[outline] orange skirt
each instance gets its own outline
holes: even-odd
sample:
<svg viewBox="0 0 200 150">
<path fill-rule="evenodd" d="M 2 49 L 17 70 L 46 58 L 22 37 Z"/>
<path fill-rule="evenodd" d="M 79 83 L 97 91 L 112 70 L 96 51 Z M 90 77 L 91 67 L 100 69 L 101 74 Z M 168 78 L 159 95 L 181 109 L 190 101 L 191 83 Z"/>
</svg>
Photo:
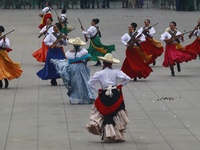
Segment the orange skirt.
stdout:
<svg viewBox="0 0 200 150">
<path fill-rule="evenodd" d="M 49 47 L 45 45 L 43 41 L 42 42 L 42 47 L 33 53 L 32 55 L 37 61 L 41 62 L 45 62 L 47 53 Z"/>
<path fill-rule="evenodd" d="M 21 70 L 20 65 L 21 64 L 17 63 L 14 62 L 10 59 L 6 50 L 0 50 L 0 65 L 1 63 L 0 68 L 0 80 L 4 79 L 5 78 L 9 80 L 16 79 L 14 78 L 19 78 L 21 75 L 23 71 Z"/>
</svg>

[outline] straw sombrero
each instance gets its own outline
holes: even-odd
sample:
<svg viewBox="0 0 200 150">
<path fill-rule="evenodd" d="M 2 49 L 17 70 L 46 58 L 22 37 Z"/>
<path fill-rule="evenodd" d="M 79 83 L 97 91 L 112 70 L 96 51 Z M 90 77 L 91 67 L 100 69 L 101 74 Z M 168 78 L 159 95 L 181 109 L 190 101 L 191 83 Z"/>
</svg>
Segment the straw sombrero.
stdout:
<svg viewBox="0 0 200 150">
<path fill-rule="evenodd" d="M 81 45 L 85 45 L 87 44 L 78 37 L 75 38 L 71 38 L 67 41 L 71 44 L 74 45 L 83 46 Z"/>
<path fill-rule="evenodd" d="M 119 60 L 115 58 L 114 59 L 111 53 L 107 53 L 104 57 L 98 56 L 99 59 L 105 62 L 112 63 L 116 63 L 116 64 L 120 63 L 120 60 Z"/>
</svg>

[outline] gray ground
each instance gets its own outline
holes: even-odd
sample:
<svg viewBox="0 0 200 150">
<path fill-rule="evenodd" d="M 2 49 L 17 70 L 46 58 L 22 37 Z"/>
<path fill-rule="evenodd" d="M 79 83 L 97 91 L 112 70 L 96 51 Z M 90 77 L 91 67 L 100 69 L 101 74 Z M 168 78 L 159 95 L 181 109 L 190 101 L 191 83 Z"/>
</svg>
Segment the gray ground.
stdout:
<svg viewBox="0 0 200 150">
<path fill-rule="evenodd" d="M 39 29 L 37 27 L 40 22 L 39 14 L 41 10 L 0 10 L 0 14 L 1 25 L 5 26 L 7 32 L 13 29 L 16 31 L 8 35 L 13 49 L 9 54 L 12 59 L 21 63 L 23 74 L 19 79 L 12 80 L 8 89 L 0 89 L 0 149 L 3 150 L 123 150 L 200 150 L 200 144 L 200 80 L 199 59 L 186 63 L 181 64 L 182 70 L 179 74 L 175 68 L 176 73 L 176 77 L 171 77 L 169 68 L 162 67 L 163 55 L 158 58 L 156 66 L 152 67 L 154 72 L 146 79 L 142 79 L 135 82 L 130 82 L 127 86 L 123 88 L 126 106 L 129 114 L 130 122 L 127 127 L 126 139 L 126 143 L 107 144 L 101 142 L 100 137 L 92 135 L 85 130 L 85 125 L 89 120 L 89 111 L 92 105 L 70 105 L 66 94 L 66 90 L 61 79 L 58 80 L 59 84 L 57 87 L 51 87 L 49 81 L 42 81 L 36 76 L 36 72 L 42 68 L 43 64 L 35 61 L 31 54 L 36 50 L 40 48 L 42 39 L 37 38 Z M 116 44 L 116 51 L 112 54 L 121 60 L 120 64 L 114 66 L 114 68 L 120 68 L 125 57 L 125 48 L 119 38 L 126 32 L 130 23 L 134 21 L 138 24 L 138 28 L 143 25 L 143 21 L 147 18 L 151 20 L 152 24 L 160 22 L 155 28 L 157 32 L 154 38 L 159 40 L 161 34 L 167 28 L 170 21 L 175 20 L 177 23 L 177 28 L 182 32 L 192 30 L 197 23 L 199 16 L 199 12 L 177 12 L 173 10 L 163 10 L 150 8 L 152 9 L 103 9 L 87 10 L 80 9 L 68 10 L 69 23 L 76 28 L 69 36 L 71 38 L 79 36 L 83 39 L 77 17 L 80 18 L 86 29 L 90 24 L 92 18 L 100 18 L 100 26 L 102 34 L 102 43 L 107 44 Z M 93 67 L 94 62 L 90 62 L 88 65 L 91 69 L 91 76 L 96 71 L 101 69 L 101 67 Z M 184 46 L 195 39 L 189 40 L 186 34 Z M 71 46 L 65 46 L 65 51 L 69 50 Z M 56 22 L 56 16 L 53 10 L 54 22 Z M 173 100 L 165 99 L 161 97 L 173 98 Z"/>
</svg>

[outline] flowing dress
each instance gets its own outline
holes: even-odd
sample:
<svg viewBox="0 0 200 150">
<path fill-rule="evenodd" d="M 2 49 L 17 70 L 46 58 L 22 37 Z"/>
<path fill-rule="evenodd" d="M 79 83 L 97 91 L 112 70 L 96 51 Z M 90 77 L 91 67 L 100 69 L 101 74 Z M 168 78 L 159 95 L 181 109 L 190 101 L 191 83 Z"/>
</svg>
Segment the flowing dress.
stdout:
<svg viewBox="0 0 200 150">
<path fill-rule="evenodd" d="M 161 42 L 158 41 L 153 38 L 153 34 L 155 34 L 155 30 L 152 26 L 149 30 L 150 31 L 145 34 L 144 33 L 146 40 L 146 41 L 140 43 L 143 50 L 144 50 L 146 54 L 151 55 L 152 55 L 152 58 L 146 63 L 150 64 L 154 62 L 157 57 L 161 56 L 164 51 L 163 44 L 162 46 Z M 138 32 L 142 32 L 148 28 L 149 27 L 141 27 L 138 31 Z"/>
<path fill-rule="evenodd" d="M 138 77 L 139 78 L 147 78 L 153 70 L 149 66 L 147 63 L 152 57 L 152 55 L 147 55 L 141 48 L 141 47 L 135 44 L 132 46 L 127 47 L 126 52 L 126 57 L 123 63 L 121 70 L 129 76 L 129 77 L 134 78 Z M 121 37 L 121 40 L 124 45 L 126 45 L 131 38 L 129 34 L 127 33 Z M 143 34 L 140 38 L 140 39 L 142 42 L 145 41 L 145 38 Z M 138 33 L 135 32 L 131 34 L 134 35 L 135 33 L 137 38 L 141 33 L 138 32 Z"/>
<path fill-rule="evenodd" d="M 196 57 L 196 52 L 192 50 L 188 49 L 185 49 L 180 43 L 181 39 L 177 41 L 175 40 L 173 40 L 172 43 L 166 44 L 165 52 L 164 56 L 164 60 L 162 65 L 165 67 L 168 67 L 173 66 L 178 63 L 186 62 L 190 61 Z M 169 39 L 173 36 L 170 33 L 170 32 L 175 35 L 179 35 L 182 34 L 178 31 L 171 31 L 171 29 L 169 33 L 169 31 L 164 32 L 161 36 L 161 41 L 164 41 L 165 39 Z"/>
<path fill-rule="evenodd" d="M 8 38 L 6 38 L 6 42 L 4 43 L 3 39 L 1 40 L 0 41 L 0 80 L 4 79 L 13 80 L 11 79 L 19 78 L 21 75 L 23 71 L 22 70 L 20 67 L 20 64 L 12 61 L 8 55 L 7 49 L 10 49 L 10 42 Z"/>
<path fill-rule="evenodd" d="M 111 69 L 107 67 L 101 71 L 96 72 L 90 79 L 88 83 L 92 88 L 93 89 L 97 91 L 96 83 L 100 83 L 100 84 L 102 88 L 98 90 L 98 96 L 91 111 L 90 116 L 90 120 L 86 125 L 86 129 L 91 133 L 95 135 L 98 135 L 102 137 L 101 139 L 106 142 L 118 142 L 125 141 L 125 139 L 124 134 L 126 130 L 126 126 L 129 122 L 129 121 L 127 113 L 125 106 L 122 90 L 122 86 L 127 84 L 130 81 L 130 77 L 129 77 L 119 69 Z M 118 80 L 122 81 L 122 85 L 117 85 Z"/>
<path fill-rule="evenodd" d="M 34 52 L 32 55 L 37 61 L 41 62 L 45 62 L 47 54 L 47 52 L 49 48 L 48 46 L 44 44 L 44 41 L 42 41 L 42 47 Z M 39 33 L 42 34 L 43 32 L 45 36 L 55 31 L 53 31 L 53 26 L 51 25 L 47 26 L 49 25 L 47 25 L 43 27 Z"/>
<path fill-rule="evenodd" d="M 63 44 L 59 43 L 53 48 L 50 47 L 53 43 L 54 42 L 61 36 L 62 36 L 62 33 L 59 33 L 57 34 L 53 32 L 53 33 L 46 36 L 44 40 L 44 42 L 49 48 L 48 50 L 46 59 L 44 68 L 38 71 L 37 73 L 38 77 L 42 79 L 42 80 L 55 79 L 60 78 L 60 76 L 57 72 L 55 66 L 49 61 L 52 59 L 65 59 L 65 56 L 64 51 L 62 45 L 67 45 L 67 40 L 62 39 L 62 43 Z M 58 37 L 55 36 L 57 35 Z"/>
<path fill-rule="evenodd" d="M 84 60 L 91 56 L 88 54 L 86 49 L 81 49 L 76 55 L 76 59 L 75 57 L 75 53 L 73 52 L 68 51 L 66 54 L 66 58 L 69 60 L 63 59 L 65 60 L 61 60 L 53 59 L 51 60 L 55 66 L 57 71 L 61 77 L 65 86 L 68 91 L 67 94 L 69 97 L 70 104 L 91 104 L 94 102 L 95 98 L 93 93 L 89 85 L 87 84 L 89 80 L 90 74 L 90 70 L 86 65 Z"/>
<path fill-rule="evenodd" d="M 193 36 L 196 36 L 196 38 L 192 43 L 185 46 L 185 49 L 194 50 L 200 58 L 200 29 L 198 29 L 194 31 Z M 195 60 L 195 57 L 194 58 Z"/>
<path fill-rule="evenodd" d="M 38 28 L 41 29 L 47 24 L 47 20 L 48 18 L 52 18 L 52 16 L 51 12 L 47 12 L 49 13 L 45 13 L 42 18 L 40 25 L 39 24 Z"/>
<path fill-rule="evenodd" d="M 97 27 L 96 26 L 92 26 L 86 31 L 81 32 L 88 37 L 89 39 L 90 37 L 90 44 L 88 49 L 87 49 L 89 54 L 91 55 L 91 61 L 96 61 L 98 60 L 97 56 L 103 56 L 107 53 L 112 53 L 110 52 L 115 51 L 115 45 L 106 45 L 102 44 L 99 36 L 98 35 L 99 31 Z"/>
</svg>

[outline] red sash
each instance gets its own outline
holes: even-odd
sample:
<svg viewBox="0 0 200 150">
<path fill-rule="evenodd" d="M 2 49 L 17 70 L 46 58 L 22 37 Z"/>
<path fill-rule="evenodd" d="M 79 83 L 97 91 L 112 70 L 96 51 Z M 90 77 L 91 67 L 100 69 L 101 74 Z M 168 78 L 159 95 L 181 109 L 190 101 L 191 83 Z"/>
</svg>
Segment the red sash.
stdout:
<svg viewBox="0 0 200 150">
<path fill-rule="evenodd" d="M 121 91 L 122 85 L 121 85 L 117 86 L 117 88 L 118 90 L 119 88 L 121 93 L 119 98 L 118 101 L 111 106 L 105 106 L 101 101 L 99 97 L 100 96 L 96 97 L 98 98 L 96 99 L 94 104 L 98 111 L 103 115 L 104 115 L 104 116 L 109 114 L 113 112 L 118 108 L 119 108 L 119 107 L 123 101 L 123 95 Z M 102 90 L 101 88 L 99 91 L 99 94 Z"/>
</svg>

